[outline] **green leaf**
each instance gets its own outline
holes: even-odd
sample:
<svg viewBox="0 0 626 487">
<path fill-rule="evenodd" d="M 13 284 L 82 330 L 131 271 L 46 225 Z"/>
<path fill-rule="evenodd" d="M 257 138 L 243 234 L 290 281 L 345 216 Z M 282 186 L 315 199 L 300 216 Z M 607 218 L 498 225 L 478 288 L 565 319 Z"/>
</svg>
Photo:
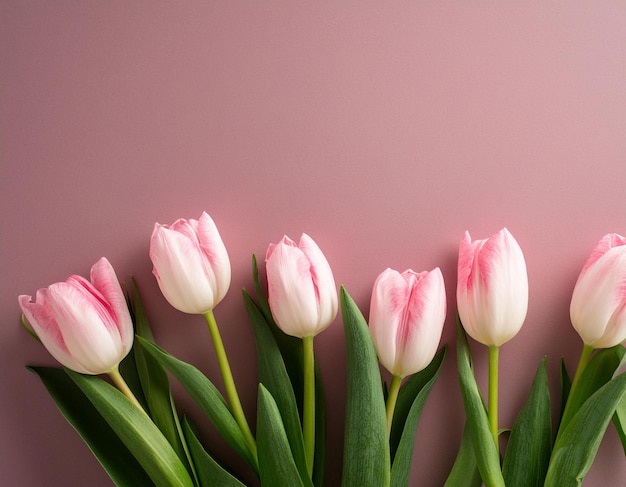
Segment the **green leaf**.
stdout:
<svg viewBox="0 0 626 487">
<path fill-rule="evenodd" d="M 185 436 L 186 442 L 189 446 L 191 457 L 196 468 L 199 482 L 201 487 L 210 487 L 214 486 L 227 487 L 244 487 L 244 484 L 218 464 L 203 447 L 188 420 L 184 417 L 183 422 L 183 431 Z"/>
<path fill-rule="evenodd" d="M 439 374 L 445 358 L 447 347 L 443 347 L 437 354 L 426 368 L 410 377 L 401 388 L 398 396 L 394 412 L 390 437 L 390 442 L 391 460 L 393 464 L 398 446 L 406 428 L 407 419 L 417 397 L 424 391 L 427 395 Z M 421 402 L 423 407 L 424 401 Z"/>
<path fill-rule="evenodd" d="M 282 356 L 267 322 L 262 312 L 252 300 L 244 289 L 243 294 L 245 305 L 253 327 L 257 349 L 259 382 L 266 388 L 275 400 L 283 422 L 286 433 L 296 465 L 302 477 L 308 477 L 302 429 L 297 404 L 293 390 Z"/>
<path fill-rule="evenodd" d="M 315 433 L 316 437 L 314 457 L 315 459 L 313 471 L 313 482 L 316 487 L 322 487 L 324 483 L 326 460 L 327 435 L 326 430 L 326 419 L 325 398 L 318 365 L 315 363 L 315 400 L 316 404 L 315 415 Z"/>
<path fill-rule="evenodd" d="M 625 457 L 626 455 L 626 395 L 620 402 L 617 407 L 615 413 L 613 420 L 622 444 L 624 451 Z"/>
<path fill-rule="evenodd" d="M 344 447 L 343 487 L 381 487 L 388 486 L 390 482 L 390 457 L 386 427 L 385 406 L 377 357 L 367 324 L 360 311 L 343 286 L 340 293 L 346 345 L 347 377 L 345 431 Z"/>
<path fill-rule="evenodd" d="M 561 357 L 560 364 L 560 374 L 561 396 L 560 413 L 559 411 L 558 421 L 556 425 L 556 430 L 558 431 L 560 424 L 561 419 L 563 416 L 568 397 L 570 392 L 571 386 L 571 380 L 566 368 L 564 359 Z"/>
<path fill-rule="evenodd" d="M 393 457 L 391 471 L 391 487 L 402 487 L 408 485 L 411 468 L 411 463 L 414 447 L 417 425 L 426 400 L 440 372 L 445 356 L 445 347 L 434 357 L 428 367 L 416 374 L 401 388 L 394 413 L 390 438 L 390 443 L 395 437 L 399 437 L 396 449 L 392 444 L 391 448 Z"/>
<path fill-rule="evenodd" d="M 576 387 L 568 398 L 568 402 L 560 422 L 559 431 L 565 427 L 576 412 L 589 397 L 603 385 L 607 383 L 612 377 L 620 363 L 624 354 L 624 346 L 618 345 L 608 349 L 601 349 L 594 355 L 585 369 Z"/>
<path fill-rule="evenodd" d="M 504 487 L 504 481 L 500 467 L 500 461 L 497 449 L 489 428 L 487 413 L 472 370 L 470 350 L 466 335 L 459 320 L 457 318 L 457 351 L 458 371 L 462 394 L 469 432 L 473 442 L 473 447 L 481 477 L 487 487 Z"/>
<path fill-rule="evenodd" d="M 134 367 L 124 368 L 123 372 L 134 370 L 137 376 L 146 407 L 153 421 L 165 436 L 187 468 L 194 472 L 193 463 L 190 456 L 180 424 L 166 371 L 151 355 L 145 353 L 141 346 L 133 346 L 133 353 L 128 355 L 127 360 L 133 359 Z M 154 338 L 140 296 L 136 283 L 132 279 L 132 292 L 129 296 L 133 320 L 137 335 L 154 344 Z"/>
<path fill-rule="evenodd" d="M 142 467 L 121 440 L 79 388 L 62 369 L 58 368 L 29 366 L 28 369 L 37 374 L 44 384 L 61 413 L 80 435 L 115 484 L 120 487 L 132 487 L 151 486 L 152 482 Z"/>
<path fill-rule="evenodd" d="M 309 478 L 302 479 L 294 461 L 278 408 L 271 394 L 263 385 L 259 383 L 258 401 L 257 434 L 257 441 L 261 482 L 264 487 L 303 486 L 313 486 Z"/>
<path fill-rule="evenodd" d="M 602 438 L 610 420 L 613 415 L 618 404 L 626 394 L 626 374 L 621 374 L 608 382 L 600 388 L 586 400 L 559 434 L 555 443 L 545 483 L 545 487 L 561 487 L 580 486 L 595 457 Z"/>
<path fill-rule="evenodd" d="M 507 487 L 522 487 L 543 486 L 550 458 L 552 437 L 551 424 L 551 410 L 546 367 L 546 358 L 544 357 L 539 366 L 534 379 L 529 396 L 514 425 L 509 440 L 503 465 L 503 474 Z"/>
<path fill-rule="evenodd" d="M 209 379 L 200 372 L 197 368 L 174 357 L 155 345 L 140 337 L 137 337 L 137 342 L 168 371 L 173 374 L 187 392 L 215 426 L 222 436 L 241 457 L 256 471 L 256 463 L 247 446 L 245 439 L 223 397 Z"/>
<path fill-rule="evenodd" d="M 458 454 L 454 464 L 444 486 L 445 487 L 480 487 L 482 483 L 476 460 L 476 456 L 474 450 L 473 442 L 466 422 Z"/>
<path fill-rule="evenodd" d="M 139 463 L 157 486 L 170 487 L 190 487 L 194 485 L 185 467 L 166 439 L 145 413 L 133 404 L 118 390 L 98 377 L 82 375 L 72 371 L 65 371 L 83 392 L 121 440 L 132 453 Z"/>
<path fill-rule="evenodd" d="M 619 403 L 616 410 L 613 420 L 621 441 L 626 456 L 626 395 Z M 622 358 L 620 365 L 616 371 L 615 376 L 624 371 L 626 371 L 626 353 Z"/>
</svg>

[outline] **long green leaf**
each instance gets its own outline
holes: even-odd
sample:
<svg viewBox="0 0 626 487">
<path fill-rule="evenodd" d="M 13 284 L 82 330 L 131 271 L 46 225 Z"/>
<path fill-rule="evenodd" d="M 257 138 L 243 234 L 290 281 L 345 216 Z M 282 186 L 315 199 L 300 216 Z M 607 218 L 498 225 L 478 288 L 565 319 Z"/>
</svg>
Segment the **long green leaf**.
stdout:
<svg viewBox="0 0 626 487">
<path fill-rule="evenodd" d="M 191 456 L 196 467 L 199 482 L 201 487 L 212 487 L 216 486 L 223 487 L 244 487 L 244 484 L 218 464 L 203 447 L 196 435 L 192 427 L 185 417 L 183 420 L 183 429 L 186 441 L 189 446 Z"/>
<path fill-rule="evenodd" d="M 599 350 L 593 357 L 585 369 L 576 388 L 573 390 L 568 398 L 566 407 L 559 426 L 559 435 L 561 430 L 565 428 L 570 420 L 581 406 L 591 395 L 612 378 L 624 355 L 624 346 L 618 345 L 608 349 Z"/>
<path fill-rule="evenodd" d="M 269 391 L 261 384 L 259 384 L 257 422 L 257 441 L 261 482 L 264 487 L 282 487 L 286 486 L 301 487 L 312 484 L 310 480 L 304 483 L 295 464 L 277 405 Z"/>
<path fill-rule="evenodd" d="M 570 392 L 571 386 L 571 379 L 567 370 L 564 359 L 561 357 L 560 364 L 560 388 L 561 394 L 560 398 L 561 400 L 559 413 L 557 422 L 555 425 L 555 429 L 558 431 L 560 424 L 561 419 L 563 416 L 568 397 Z"/>
<path fill-rule="evenodd" d="M 145 413 L 134 405 L 120 392 L 112 386 L 98 377 L 86 376 L 67 370 L 66 372 L 87 397 L 117 435 L 131 452 L 157 486 L 168 487 L 192 487 L 194 484 L 189 474 L 177 455 L 163 435 Z"/>
<path fill-rule="evenodd" d="M 405 429 L 406 422 L 412 407 L 417 397 L 425 387 L 431 388 L 434 383 L 433 379 L 437 377 L 443 364 L 445 357 L 447 347 L 443 347 L 437 354 L 426 368 L 410 377 L 400 389 L 395 407 L 390 436 L 390 441 L 391 463 L 393 464 L 397 449 Z"/>
<path fill-rule="evenodd" d="M 324 481 L 326 462 L 327 440 L 326 415 L 325 397 L 318 365 L 316 362 L 315 367 L 315 401 L 316 405 L 315 414 L 315 431 L 316 439 L 314 453 L 315 459 L 312 478 L 315 487 L 323 487 Z"/>
<path fill-rule="evenodd" d="M 605 431 L 618 404 L 626 394 L 626 373 L 622 373 L 605 384 L 585 401 L 559 435 L 554 446 L 546 479 L 545 487 L 561 487 L 580 486 L 585 476 L 592 464 Z"/>
<path fill-rule="evenodd" d="M 543 486 L 550 458 L 552 437 L 551 424 L 551 409 L 545 356 L 539 366 L 534 379 L 529 396 L 514 425 L 509 440 L 503 465 L 503 474 L 507 487 L 539 487 Z"/>
<path fill-rule="evenodd" d="M 223 437 L 240 456 L 256 471 L 256 463 L 247 446 L 245 439 L 223 397 L 210 380 L 195 367 L 172 356 L 154 344 L 147 341 L 137 336 L 137 342 L 166 369 L 176 378 L 217 429 Z"/>
<path fill-rule="evenodd" d="M 347 371 L 346 409 L 343 474 L 343 487 L 384 487 L 390 484 L 390 457 L 386 427 L 385 406 L 377 357 L 366 322 L 357 306 L 342 286 L 340 294 L 346 345 Z"/>
<path fill-rule="evenodd" d="M 613 420 L 617 431 L 621 441 L 624 451 L 626 457 L 626 395 L 620 402 L 617 407 L 615 413 Z"/>
<path fill-rule="evenodd" d="M 392 424 L 392 436 L 395 428 L 401 432 L 398 446 L 392 461 L 391 474 L 391 487 L 404 487 L 408 485 L 411 469 L 411 463 L 414 447 L 417 425 L 427 398 L 438 376 L 445 357 L 445 347 L 433 359 L 427 368 L 416 374 L 404 385 L 400 391 Z M 406 405 L 409 405 L 409 409 L 406 413 Z"/>
<path fill-rule="evenodd" d="M 482 483 L 476 460 L 476 456 L 474 451 L 473 442 L 466 423 L 463 434 L 460 447 L 455 462 L 443 487 L 480 487 Z"/>
<path fill-rule="evenodd" d="M 147 409 L 152 419 L 170 443 L 188 469 L 194 472 L 193 463 L 190 456 L 180 424 L 166 371 L 153 357 L 145 353 L 141 346 L 133 346 L 133 353 L 126 358 L 133 360 L 138 379 Z M 128 295 L 134 324 L 137 335 L 153 343 L 154 339 L 150 325 L 144 309 L 136 283 L 133 278 L 132 283 L 132 292 Z"/>
<path fill-rule="evenodd" d="M 61 413 L 80 435 L 115 484 L 120 487 L 146 487 L 151 486 L 152 482 L 141 466 L 116 434 L 70 377 L 60 368 L 30 366 L 27 368 L 39 376 Z"/>
<path fill-rule="evenodd" d="M 458 372 L 469 432 L 472 439 L 478 467 L 482 478 L 487 487 L 505 487 L 500 466 L 499 454 L 489 428 L 487 413 L 471 367 L 471 357 L 467 338 L 460 322 L 457 319 L 457 350 Z"/>
<path fill-rule="evenodd" d="M 275 400 L 282 419 L 296 465 L 302 477 L 308 477 L 302 429 L 297 404 L 291 383 L 282 356 L 267 322 L 262 312 L 252 300 L 244 289 L 243 294 L 245 305 L 253 327 L 257 349 L 259 382 L 263 384 Z"/>
<path fill-rule="evenodd" d="M 626 395 L 619 403 L 616 409 L 613 419 L 616 429 L 621 440 L 625 455 L 626 455 Z M 623 355 L 620 365 L 616 371 L 614 376 L 615 376 L 626 371 L 626 354 Z"/>
</svg>

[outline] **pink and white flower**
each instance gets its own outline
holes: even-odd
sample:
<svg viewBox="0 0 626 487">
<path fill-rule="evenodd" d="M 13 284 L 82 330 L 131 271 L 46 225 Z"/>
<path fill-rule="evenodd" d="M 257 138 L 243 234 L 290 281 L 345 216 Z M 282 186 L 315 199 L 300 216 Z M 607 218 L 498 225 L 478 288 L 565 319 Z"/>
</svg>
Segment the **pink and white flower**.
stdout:
<svg viewBox="0 0 626 487">
<path fill-rule="evenodd" d="M 574 289 L 570 306 L 570 315 L 573 326 L 586 344 L 594 348 L 609 348 L 626 340 L 626 238 L 616 234 L 607 234 L 599 241 L 586 262 L 579 276 Z"/>
<path fill-rule="evenodd" d="M 395 376 L 404 377 L 422 370 L 432 361 L 440 341 L 446 314 L 446 297 L 443 277 L 439 268 L 419 273 L 409 270 L 402 273 L 388 268 L 379 275 L 374 284 L 371 300 L 369 322 L 370 332 L 381 364 Z"/>
<path fill-rule="evenodd" d="M 43 344 L 55 359 L 68 368 L 81 373 L 96 375 L 111 372 L 128 353 L 132 347 L 134 334 L 130 314 L 122 291 L 113 268 L 106 258 L 102 258 L 91 268 L 90 281 L 78 275 L 72 275 L 66 281 L 53 284 L 47 288 L 38 290 L 34 302 L 31 296 L 19 295 L 18 301 L 26 319 Z"/>
<path fill-rule="evenodd" d="M 199 220 L 189 219 L 179 219 L 171 225 L 155 224 L 150 243 L 150 258 L 153 264 L 153 273 L 164 296 L 173 307 L 183 312 L 194 314 L 203 314 L 213 309 L 226 296 L 231 280 L 231 269 L 228 254 L 215 223 L 207 213 L 203 212 Z"/>
<path fill-rule="evenodd" d="M 315 336 L 329 326 L 336 316 L 338 309 L 338 296 L 332 271 L 326 258 L 314 240 L 303 233 L 298 244 L 286 236 L 277 244 L 269 244 L 266 256 L 266 267 L 268 286 L 268 299 L 273 317 L 277 324 L 286 334 L 301 338 Z"/>
<path fill-rule="evenodd" d="M 460 318 L 464 328 L 473 339 L 487 346 L 500 346 L 514 337 L 520 330 L 526 317 L 528 304 L 528 280 L 525 260 L 520 246 L 508 230 L 504 228 L 488 239 L 472 241 L 468 231 L 460 242 L 458 265 L 457 304 Z"/>
</svg>

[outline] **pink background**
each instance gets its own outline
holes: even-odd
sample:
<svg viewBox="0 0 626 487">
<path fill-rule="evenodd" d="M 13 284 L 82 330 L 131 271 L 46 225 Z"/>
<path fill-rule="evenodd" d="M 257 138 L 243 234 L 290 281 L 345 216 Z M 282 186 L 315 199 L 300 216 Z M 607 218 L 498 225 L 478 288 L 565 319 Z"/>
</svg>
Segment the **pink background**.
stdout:
<svg viewBox="0 0 626 487">
<path fill-rule="evenodd" d="M 234 276 L 230 293 L 216 311 L 247 412 L 254 416 L 256 375 L 253 340 L 239 291 L 251 285 L 250 258 L 253 252 L 262 257 L 269 242 L 308 232 L 325 251 L 339 284 L 344 284 L 367 316 L 371 285 L 383 268 L 423 270 L 442 267 L 451 304 L 442 342 L 452 345 L 445 368 L 428 401 L 418 430 L 411 485 L 441 486 L 456 455 L 464 418 L 456 374 L 453 319 L 457 244 L 467 228 L 474 238 L 485 238 L 507 225 L 526 253 L 530 285 L 529 313 L 523 330 L 501 351 L 501 425 L 510 426 L 526 397 L 537 363 L 547 353 L 551 384 L 556 393 L 560 357 L 573 369 L 582 345 L 569 323 L 568 306 L 575 279 L 590 250 L 605 232 L 626 233 L 626 2 L 243 2 L 4 1 L 0 3 L 1 194 L 1 346 L 0 482 L 12 486 L 110 485 L 97 461 L 56 409 L 38 379 L 24 369 L 25 364 L 54 364 L 52 358 L 20 327 L 17 297 L 76 273 L 85 275 L 100 256 L 107 256 L 124 282 L 133 274 L 140 284 L 159 343 L 172 353 L 199 366 L 222 387 L 203 319 L 181 314 L 167 305 L 151 274 L 147 247 L 154 222 L 170 223 L 178 217 L 197 218 L 204 209 L 215 218 L 230 253 Z M 325 383 L 329 410 L 328 485 L 337 485 L 340 479 L 345 378 L 343 330 L 339 319 L 316 340 L 317 356 Z M 615 485 L 626 477 L 626 463 L 614 426 L 610 426 L 585 485 Z M 178 388 L 184 410 L 200 423 L 205 440 L 230 466 L 239 467 Z M 484 386 L 486 352 L 474 345 L 477 373 Z"/>
</svg>

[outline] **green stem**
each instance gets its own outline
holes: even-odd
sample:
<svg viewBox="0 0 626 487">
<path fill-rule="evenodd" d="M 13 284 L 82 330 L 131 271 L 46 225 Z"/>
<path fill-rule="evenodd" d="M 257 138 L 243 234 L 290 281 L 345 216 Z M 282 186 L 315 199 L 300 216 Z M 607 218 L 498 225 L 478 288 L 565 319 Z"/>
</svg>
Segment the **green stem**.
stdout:
<svg viewBox="0 0 626 487">
<path fill-rule="evenodd" d="M 233 416 L 240 428 L 248 444 L 248 446 L 255 460 L 258 461 L 257 449 L 255 440 L 247 421 L 240 401 L 222 340 L 219 331 L 213 312 L 210 310 L 204 314 L 214 346 L 225 388 Z"/>
<path fill-rule="evenodd" d="M 488 412 L 489 426 L 495 443 L 496 449 L 499 453 L 498 426 L 498 373 L 499 353 L 500 347 L 491 345 L 488 349 L 489 351 L 489 373 L 488 396 Z"/>
<path fill-rule="evenodd" d="M 577 386 L 583 373 L 590 361 L 594 348 L 589 345 L 585 344 L 584 345 L 578 364 L 571 386 L 568 398 L 570 397 Z"/>
<path fill-rule="evenodd" d="M 393 375 L 388 394 L 386 406 L 387 428 L 388 437 L 390 434 L 394 412 L 402 380 L 402 377 L 395 375 Z"/>
<path fill-rule="evenodd" d="M 118 366 L 115 366 L 115 368 L 108 372 L 108 374 L 117 388 L 138 408 L 143 412 L 147 414 L 139 402 L 136 398 L 119 372 Z"/>
<path fill-rule="evenodd" d="M 312 475 L 314 462 L 315 438 L 315 384 L 314 353 L 313 336 L 303 337 L 303 359 L 304 381 L 303 420 L 303 437 L 304 441 L 307 466 L 309 475 Z"/>
<path fill-rule="evenodd" d="M 570 389 L 561 418 L 559 429 L 557 433 L 557 438 L 561 431 L 561 427 L 567 424 L 571 418 L 571 417 L 576 411 L 572 411 L 571 399 L 583 373 L 590 361 L 594 350 L 594 348 L 586 344 L 585 344 L 582 351 L 574 377 Z"/>
</svg>

